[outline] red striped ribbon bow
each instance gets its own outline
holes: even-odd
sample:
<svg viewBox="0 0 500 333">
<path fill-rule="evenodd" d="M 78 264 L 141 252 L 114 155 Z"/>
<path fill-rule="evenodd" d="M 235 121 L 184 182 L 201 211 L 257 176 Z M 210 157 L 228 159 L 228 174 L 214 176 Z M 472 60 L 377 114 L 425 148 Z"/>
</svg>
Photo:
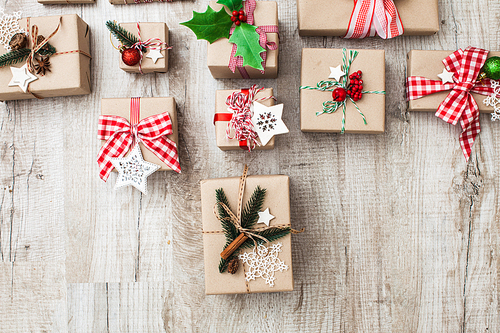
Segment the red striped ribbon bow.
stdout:
<svg viewBox="0 0 500 333">
<path fill-rule="evenodd" d="M 451 91 L 440 105 L 435 115 L 448 123 L 455 125 L 459 120 L 463 130 L 460 136 L 460 142 L 464 156 L 468 160 L 471 154 L 471 149 L 476 137 L 480 133 L 479 110 L 478 106 L 471 93 L 472 92 L 484 95 L 491 95 L 494 91 L 491 85 L 491 79 L 483 79 L 479 84 L 476 80 L 488 55 L 488 51 L 479 48 L 469 47 L 465 50 L 459 49 L 443 60 L 443 63 L 447 71 L 453 73 L 454 83 L 448 83 L 444 84 L 439 80 L 432 80 L 422 77 L 413 76 L 407 78 L 407 96 L 408 100 L 414 100 L 433 93 L 449 90 Z"/>
<path fill-rule="evenodd" d="M 259 35 L 259 44 L 265 49 L 272 50 L 276 50 L 279 46 L 274 42 L 267 42 L 267 33 L 275 33 L 279 34 L 279 30 L 278 26 L 274 25 L 268 25 L 266 26 L 258 26 L 256 31 Z M 228 68 L 234 73 L 237 68 L 240 73 L 242 78 L 249 79 L 250 77 L 243 65 L 243 57 L 239 56 L 235 56 L 237 49 L 237 45 L 233 44 L 230 58 Z M 256 6 L 256 0 L 247 0 L 245 3 L 245 11 L 247 18 L 247 23 L 253 26 L 254 22 L 254 13 Z M 267 51 L 262 53 L 262 65 L 265 69 L 265 67 L 267 56 Z M 233 33 L 234 29 L 235 28 L 231 28 L 230 35 Z M 262 69 L 261 73 L 266 72 Z"/>
<path fill-rule="evenodd" d="M 374 36 L 377 34 L 384 39 L 392 38 L 403 34 L 404 30 L 397 8 L 393 1 L 394 0 L 354 0 L 354 8 L 350 20 L 347 32 L 344 38 L 350 38 L 354 39 L 359 38 L 364 38 L 368 36 Z"/>
<path fill-rule="evenodd" d="M 141 142 L 163 162 L 174 171 L 180 173 L 181 171 L 176 143 L 166 136 L 173 133 L 171 120 L 168 112 L 163 113 L 145 118 L 139 121 L 140 98 L 131 98 L 131 119 L 130 123 L 123 117 L 111 115 L 102 115 L 99 117 L 98 132 L 98 139 L 107 141 L 99 150 L 97 162 L 100 168 L 100 176 L 105 182 L 113 168 L 113 166 L 110 159 L 122 157 L 136 144 Z"/>
</svg>

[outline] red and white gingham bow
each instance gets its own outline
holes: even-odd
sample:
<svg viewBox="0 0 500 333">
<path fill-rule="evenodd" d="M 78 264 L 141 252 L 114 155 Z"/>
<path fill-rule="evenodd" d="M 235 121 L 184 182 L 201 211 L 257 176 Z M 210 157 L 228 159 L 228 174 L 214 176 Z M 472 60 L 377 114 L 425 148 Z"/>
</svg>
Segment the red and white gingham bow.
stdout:
<svg viewBox="0 0 500 333">
<path fill-rule="evenodd" d="M 494 92 L 490 79 L 484 79 L 478 84 L 476 80 L 488 55 L 488 51 L 479 48 L 469 47 L 465 50 L 459 49 L 443 60 L 443 63 L 447 71 L 453 73 L 454 83 L 442 84 L 441 80 L 430 80 L 426 78 L 413 76 L 407 78 L 407 96 L 408 100 L 414 100 L 433 93 L 449 90 L 451 91 L 440 105 L 435 115 L 448 123 L 455 125 L 459 119 L 463 131 L 460 136 L 460 142 L 464 156 L 468 160 L 471 153 L 471 148 L 477 135 L 480 131 L 479 112 L 478 105 L 470 93 L 473 92 L 484 95 L 489 95 Z"/>
<path fill-rule="evenodd" d="M 359 38 L 364 38 L 368 36 L 374 36 L 377 34 L 384 39 L 392 38 L 403 34 L 404 30 L 398 11 L 393 1 L 394 0 L 355 0 L 354 7 L 349 24 L 347 32 L 344 38 L 350 38 L 354 39 Z"/>
<path fill-rule="evenodd" d="M 148 117 L 142 120 L 135 125 L 131 126 L 129 122 L 124 118 L 118 116 L 108 115 L 103 115 L 99 116 L 98 135 L 99 140 L 107 140 L 99 152 L 97 160 L 100 168 L 100 176 L 105 182 L 113 168 L 111 158 L 123 157 L 128 152 L 132 145 L 141 142 L 171 169 L 179 173 L 181 172 L 176 143 L 165 136 L 173 133 L 171 120 L 168 112 Z"/>
</svg>

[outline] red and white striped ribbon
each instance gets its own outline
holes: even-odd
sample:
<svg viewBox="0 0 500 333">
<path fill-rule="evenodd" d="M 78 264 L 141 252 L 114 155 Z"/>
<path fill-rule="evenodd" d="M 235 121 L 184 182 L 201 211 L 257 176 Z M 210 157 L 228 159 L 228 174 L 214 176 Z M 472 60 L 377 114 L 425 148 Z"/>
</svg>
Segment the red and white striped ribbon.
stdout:
<svg viewBox="0 0 500 333">
<path fill-rule="evenodd" d="M 354 0 L 354 8 L 350 20 L 347 32 L 344 38 L 348 38 L 355 39 L 378 35 L 384 39 L 392 38 L 403 34 L 404 30 L 398 11 L 393 0 Z"/>
</svg>

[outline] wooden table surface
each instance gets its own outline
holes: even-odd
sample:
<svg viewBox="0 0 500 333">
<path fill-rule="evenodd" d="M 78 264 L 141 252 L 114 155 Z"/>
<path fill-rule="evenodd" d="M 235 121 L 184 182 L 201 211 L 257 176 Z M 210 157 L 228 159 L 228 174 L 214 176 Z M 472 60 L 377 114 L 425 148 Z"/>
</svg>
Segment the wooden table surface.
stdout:
<svg viewBox="0 0 500 333">
<path fill-rule="evenodd" d="M 350 41 L 332 37 L 302 38 L 298 36 L 295 0 L 278 0 L 281 37 L 279 78 L 275 80 L 214 80 L 206 66 L 206 41 L 197 41 L 193 33 L 177 23 L 190 19 L 192 10 L 204 11 L 207 0 L 113 6 L 104 0 L 92 5 L 41 5 L 32 0 L 13 0 L 2 2 L 7 12 L 22 10 L 26 17 L 78 13 L 91 27 L 93 94 L 85 96 L 0 103 L 1 178 L 0 223 L 0 332 L 466 332 L 500 332 L 500 256 L 499 195 L 500 136 L 499 123 L 491 122 L 489 115 L 481 115 L 482 132 L 475 143 L 470 161 L 465 163 L 458 141 L 460 127 L 447 124 L 430 113 L 407 113 L 404 95 L 406 55 L 411 49 L 452 50 L 470 45 L 499 50 L 500 3 L 496 0 L 440 0 L 441 31 L 429 37 L 402 37 L 386 41 L 377 38 Z M 239 176 L 247 163 L 251 174 L 285 174 L 290 176 L 292 224 L 297 228 L 305 227 L 307 232 L 293 237 L 293 263 L 296 288 L 295 292 L 224 296 L 205 296 L 199 181 L 208 178 Z M 301 133 L 299 126 L 300 53 L 303 47 L 386 49 L 386 132 L 382 135 Z M 150 177 L 148 196 L 130 188 L 114 191 L 115 174 L 105 183 L 99 179 L 96 157 L 100 144 L 96 137 L 101 98 L 174 96 L 178 105 L 182 175 L 162 171 Z M 284 119 L 291 133 L 277 137 L 275 150 L 247 153 L 242 151 L 224 152 L 217 149 L 212 121 L 215 90 L 244 88 L 254 83 L 273 88 L 279 102 L 285 102 Z M 110 18 L 122 22 L 166 22 L 171 30 L 170 70 L 167 74 L 133 75 L 118 69 L 118 53 L 112 48 L 104 23 Z"/>
</svg>

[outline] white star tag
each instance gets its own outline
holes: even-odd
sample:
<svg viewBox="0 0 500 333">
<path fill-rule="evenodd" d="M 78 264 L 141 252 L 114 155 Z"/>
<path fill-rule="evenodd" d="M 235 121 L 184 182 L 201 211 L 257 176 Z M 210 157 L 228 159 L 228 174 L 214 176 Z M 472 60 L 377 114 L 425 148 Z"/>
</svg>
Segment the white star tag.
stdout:
<svg viewBox="0 0 500 333">
<path fill-rule="evenodd" d="M 449 72 L 445 69 L 444 68 L 442 73 L 437 75 L 442 81 L 443 84 L 446 84 L 447 82 L 452 83 L 454 83 L 453 79 L 454 73 Z"/>
<path fill-rule="evenodd" d="M 151 58 L 155 64 L 159 58 L 164 58 L 164 57 L 159 49 L 150 49 L 147 55 L 146 56 L 147 58 Z"/>
<path fill-rule="evenodd" d="M 266 209 L 266 210 L 262 212 L 258 212 L 259 218 L 258 222 L 256 223 L 263 223 L 267 225 L 269 227 L 271 218 L 272 219 L 276 217 L 272 215 L 269 212 L 269 208 Z"/>
<path fill-rule="evenodd" d="M 283 104 L 280 104 L 268 107 L 258 102 L 254 102 L 252 106 L 253 108 L 253 112 L 252 121 L 254 125 L 255 130 L 258 135 L 262 145 L 266 145 L 273 136 L 280 134 L 288 133 L 290 131 L 288 129 L 282 120 Z"/>
<path fill-rule="evenodd" d="M 338 67 L 330 67 L 330 70 L 331 72 L 328 78 L 333 78 L 338 82 L 340 82 L 340 78 L 345 75 L 345 72 L 342 71 L 341 66 L 341 65 L 336 66 Z"/>
<path fill-rule="evenodd" d="M 21 67 L 22 68 L 10 67 L 13 76 L 11 80 L 8 85 L 9 86 L 19 86 L 26 94 L 29 84 L 32 82 L 38 79 L 35 75 L 28 71 L 27 66 L 26 64 Z"/>
<path fill-rule="evenodd" d="M 127 157 L 121 158 L 112 158 L 111 162 L 118 172 L 119 172 L 117 181 L 115 185 L 115 189 L 125 186 L 132 185 L 143 193 L 147 195 L 147 177 L 160 168 L 160 166 L 146 161 L 144 160 L 138 143 L 136 144 Z"/>
</svg>

